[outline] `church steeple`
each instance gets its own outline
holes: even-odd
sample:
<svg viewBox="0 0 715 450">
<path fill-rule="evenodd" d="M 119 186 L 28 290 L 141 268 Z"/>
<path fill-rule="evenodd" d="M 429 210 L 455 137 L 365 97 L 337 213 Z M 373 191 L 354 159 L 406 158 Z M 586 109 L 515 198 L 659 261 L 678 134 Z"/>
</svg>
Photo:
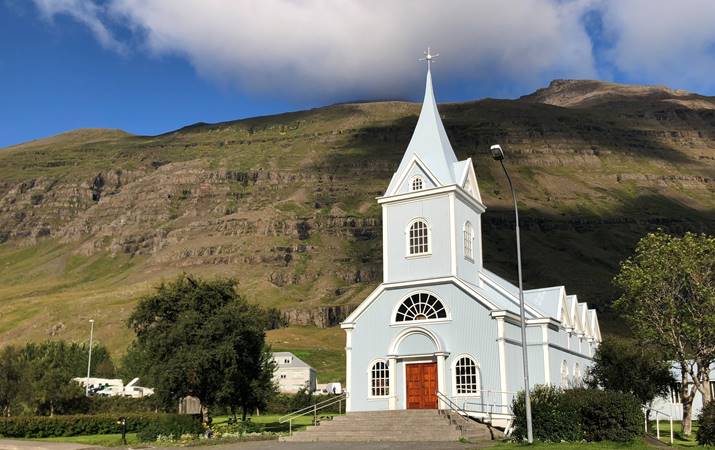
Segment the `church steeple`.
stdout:
<svg viewBox="0 0 715 450">
<path fill-rule="evenodd" d="M 385 195 L 393 195 L 398 191 L 399 185 L 414 163 L 420 164 L 423 171 L 427 172 L 429 176 L 435 178 L 432 182 L 436 186 L 445 186 L 458 183 L 458 174 L 455 174 L 455 165 L 457 159 L 448 138 L 439 114 L 432 86 L 431 65 L 432 61 L 437 55 L 430 55 L 429 50 L 425 53 L 428 66 L 424 99 L 418 121 L 409 144 L 398 169 L 391 180 Z"/>
</svg>

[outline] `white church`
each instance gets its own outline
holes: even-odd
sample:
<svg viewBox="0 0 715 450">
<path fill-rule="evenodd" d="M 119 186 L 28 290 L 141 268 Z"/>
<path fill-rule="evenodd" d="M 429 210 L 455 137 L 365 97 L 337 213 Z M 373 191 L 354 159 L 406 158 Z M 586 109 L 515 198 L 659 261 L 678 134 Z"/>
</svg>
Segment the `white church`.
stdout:
<svg viewBox="0 0 715 450">
<path fill-rule="evenodd" d="M 418 122 L 403 158 L 384 195 L 376 199 L 382 208 L 383 244 L 383 281 L 340 326 L 346 331 L 346 411 L 363 411 L 438 408 L 438 392 L 476 417 L 487 417 L 495 423 L 510 419 L 509 406 L 516 392 L 523 388 L 519 303 L 517 287 L 483 267 L 481 216 L 485 211 L 471 159 L 458 161 L 443 126 L 433 92 L 431 73 L 428 62 L 425 96 Z M 563 386 L 579 384 L 601 339 L 596 311 L 579 302 L 576 295 L 568 295 L 563 285 L 525 291 L 527 338 L 530 383 Z"/>
</svg>

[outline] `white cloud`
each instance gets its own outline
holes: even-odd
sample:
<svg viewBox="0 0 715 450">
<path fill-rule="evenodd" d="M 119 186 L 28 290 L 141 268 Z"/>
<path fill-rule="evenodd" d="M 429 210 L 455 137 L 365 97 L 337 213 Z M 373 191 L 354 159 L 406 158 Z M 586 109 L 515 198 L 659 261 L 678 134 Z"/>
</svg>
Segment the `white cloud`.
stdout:
<svg viewBox="0 0 715 450">
<path fill-rule="evenodd" d="M 474 93 L 490 92 L 494 95 L 515 95 L 543 85 L 553 78 L 599 78 L 621 73 L 633 81 L 663 82 L 676 87 L 714 87 L 715 2 L 711 0 L 681 0 L 677 2 L 646 0 L 447 0 L 437 1 L 415 0 L 390 1 L 364 0 L 107 0 L 100 3 L 90 0 L 34 0 L 44 15 L 68 14 L 87 25 L 104 46 L 123 53 L 128 48 L 111 34 L 110 25 L 120 24 L 133 32 L 132 45 L 157 55 L 172 54 L 186 58 L 202 77 L 263 95 L 286 96 L 323 101 L 404 96 L 413 96 L 424 72 L 415 61 L 428 44 L 442 55 L 434 69 L 441 83 L 457 80 L 468 81 L 460 86 L 474 86 Z M 582 19 L 585 11 L 599 11 L 611 45 L 594 58 L 592 41 Z M 596 67 L 595 60 L 610 62 L 608 69 Z"/>
<path fill-rule="evenodd" d="M 34 0 L 44 15 L 69 14 L 88 25 L 105 47 L 119 47 L 107 27 L 108 17 L 134 31 L 146 49 L 156 54 L 176 54 L 187 58 L 203 77 L 261 92 L 324 100 L 388 97 L 411 94 L 424 73 L 416 61 L 428 44 L 441 53 L 436 69 L 442 79 L 467 79 L 478 83 L 537 87 L 557 74 L 565 72 L 575 77 L 592 77 L 596 74 L 590 50 L 590 40 L 579 23 L 583 1 L 522 0 L 517 4 L 496 0 L 397 1 L 353 0 L 336 1 L 328 0 L 110 0 L 101 7 L 91 1 L 73 0 Z"/>
<path fill-rule="evenodd" d="M 35 4 L 45 18 L 50 19 L 59 14 L 66 14 L 88 27 L 100 44 L 104 47 L 122 54 L 126 53 L 127 47 L 116 39 L 102 20 L 103 12 L 103 8 L 91 0 L 34 0 Z"/>
<path fill-rule="evenodd" d="M 601 5 L 605 30 L 613 42 L 612 47 L 605 56 L 614 67 L 633 81 L 664 84 L 674 87 L 686 87 L 693 90 L 709 90 L 715 88 L 715 7 L 715 0 L 701 0 L 655 1 L 651 0 L 611 0 Z"/>
</svg>

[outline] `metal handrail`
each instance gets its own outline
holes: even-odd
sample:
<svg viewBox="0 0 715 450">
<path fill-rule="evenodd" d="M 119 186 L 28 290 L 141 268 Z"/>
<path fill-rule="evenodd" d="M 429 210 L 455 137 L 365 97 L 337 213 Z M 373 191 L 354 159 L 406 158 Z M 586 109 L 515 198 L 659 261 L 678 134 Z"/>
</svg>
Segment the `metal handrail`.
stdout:
<svg viewBox="0 0 715 450">
<path fill-rule="evenodd" d="M 669 419 L 670 431 L 670 444 L 672 445 L 674 441 L 673 416 L 669 414 L 654 408 L 650 408 L 644 405 L 643 407 L 645 419 L 644 418 L 645 433 L 648 433 L 648 418 L 649 412 L 655 412 L 656 430 L 656 436 L 659 441 L 660 439 L 659 418 L 659 414 L 663 415 Z"/>
<path fill-rule="evenodd" d="M 279 423 L 284 424 L 282 423 L 289 422 L 289 435 L 292 435 L 292 421 L 297 418 L 311 413 L 313 414 L 313 425 L 317 425 L 317 411 L 333 405 L 339 402 L 339 414 L 341 414 L 342 407 L 342 403 L 347 397 L 347 392 L 339 395 L 300 409 L 285 415 L 279 418 Z"/>
<path fill-rule="evenodd" d="M 448 408 L 447 409 L 454 412 L 458 416 L 466 423 L 471 424 L 471 420 L 470 420 L 467 412 L 443 393 L 437 390 L 438 406 L 438 413 L 442 414 L 443 409 L 439 403 L 444 402 Z M 458 425 L 458 426 L 463 437 L 465 433 L 465 427 Z"/>
<path fill-rule="evenodd" d="M 469 412 L 479 412 L 492 415 L 493 413 L 504 414 L 504 409 L 506 409 L 506 414 L 513 415 L 511 408 L 511 404 L 508 399 L 506 403 L 501 403 L 501 395 L 506 394 L 512 398 L 517 394 L 515 392 L 507 391 L 479 390 L 479 401 L 465 401 L 463 409 Z M 474 405 L 478 407 L 477 409 L 467 409 L 465 405 Z M 499 411 L 493 411 L 496 407 Z"/>
</svg>

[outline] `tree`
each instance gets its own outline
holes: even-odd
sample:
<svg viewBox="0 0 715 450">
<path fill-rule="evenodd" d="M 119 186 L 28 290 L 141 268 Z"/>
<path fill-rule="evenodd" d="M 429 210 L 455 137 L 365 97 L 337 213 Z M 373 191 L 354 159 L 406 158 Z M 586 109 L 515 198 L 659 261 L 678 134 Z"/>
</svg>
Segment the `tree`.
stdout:
<svg viewBox="0 0 715 450">
<path fill-rule="evenodd" d="M 599 345 L 593 357 L 593 363 L 586 377 L 586 384 L 590 387 L 595 388 L 600 387 L 606 390 L 632 394 L 639 399 L 642 404 L 650 405 L 654 398 L 668 394 L 670 386 L 674 385 L 675 381 L 671 373 L 671 362 L 664 359 L 660 353 L 650 348 L 638 345 L 631 342 L 610 337 L 606 337 Z"/>
<path fill-rule="evenodd" d="M 13 346 L 9 346 L 0 351 L 0 416 L 10 416 L 12 407 L 16 404 L 21 395 L 22 390 L 23 366 L 20 356 L 20 352 Z"/>
<path fill-rule="evenodd" d="M 709 384 L 709 367 L 715 360 L 715 237 L 702 234 L 687 233 L 682 237 L 675 237 L 659 231 L 647 235 L 638 242 L 634 255 L 623 262 L 614 283 L 624 291 L 614 306 L 625 315 L 631 324 L 637 337 L 645 344 L 658 346 L 679 365 L 683 381 L 681 395 L 683 406 L 684 435 L 691 435 L 692 403 L 696 390 L 701 392 L 706 403 L 711 398 Z"/>
<path fill-rule="evenodd" d="M 203 405 L 209 407 L 218 405 L 243 408 L 244 412 L 261 404 L 262 400 L 255 389 L 267 377 L 272 377 L 272 366 L 265 363 L 267 351 L 265 341 L 266 314 L 260 307 L 249 303 L 235 292 L 235 280 L 227 279 L 203 280 L 183 275 L 171 282 L 161 284 L 154 293 L 141 299 L 127 322 L 137 335 L 135 350 L 144 354 L 140 357 L 150 362 L 146 373 L 155 384 L 158 395 L 166 406 L 170 406 L 186 395 L 197 396 Z"/>
</svg>

